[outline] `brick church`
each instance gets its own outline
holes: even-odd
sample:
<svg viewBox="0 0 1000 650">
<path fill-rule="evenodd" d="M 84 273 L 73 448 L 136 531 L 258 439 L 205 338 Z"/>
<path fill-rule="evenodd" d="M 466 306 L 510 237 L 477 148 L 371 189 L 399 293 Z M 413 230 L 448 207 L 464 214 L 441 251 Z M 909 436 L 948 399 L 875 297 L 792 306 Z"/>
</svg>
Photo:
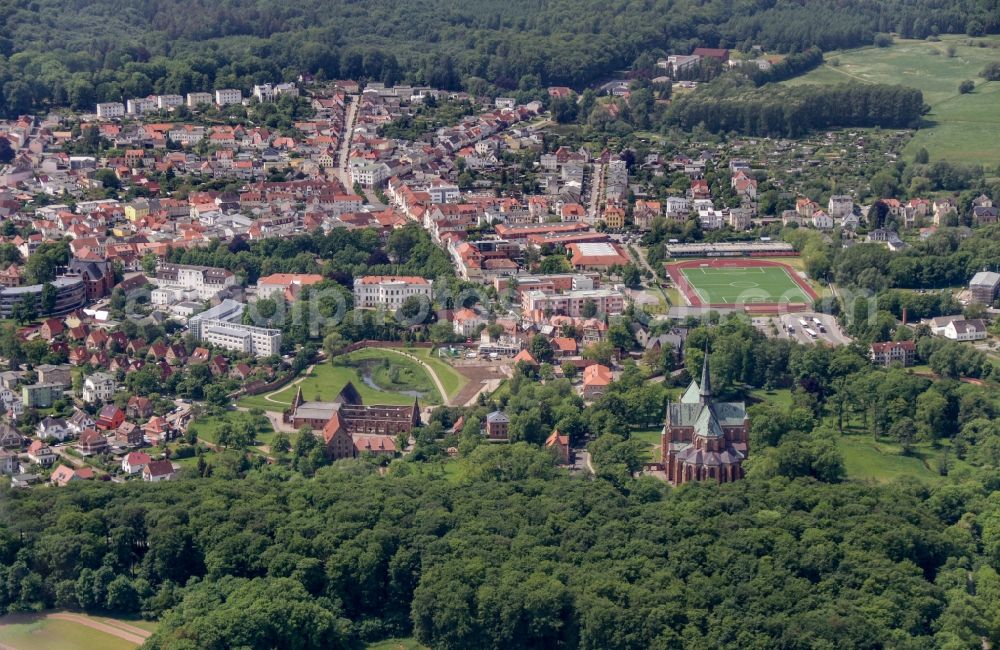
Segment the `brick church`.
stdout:
<svg viewBox="0 0 1000 650">
<path fill-rule="evenodd" d="M 748 455 L 749 422 L 744 402 L 719 402 L 713 400 L 709 367 L 709 356 L 706 349 L 700 386 L 694 379 L 679 401 L 668 405 L 661 443 L 662 465 L 668 481 L 675 486 L 697 480 L 713 480 L 719 483 L 736 481 L 744 477 L 742 463 Z"/>
</svg>

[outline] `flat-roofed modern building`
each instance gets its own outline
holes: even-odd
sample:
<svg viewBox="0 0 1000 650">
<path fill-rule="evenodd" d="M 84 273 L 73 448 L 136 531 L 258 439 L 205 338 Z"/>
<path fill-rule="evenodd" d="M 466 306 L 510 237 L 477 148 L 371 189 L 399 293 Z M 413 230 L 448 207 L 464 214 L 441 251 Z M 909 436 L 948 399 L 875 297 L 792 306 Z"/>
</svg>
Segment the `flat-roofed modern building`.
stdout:
<svg viewBox="0 0 1000 650">
<path fill-rule="evenodd" d="M 200 340 L 219 347 L 261 357 L 279 354 L 281 346 L 281 331 L 277 329 L 265 328 L 240 324 L 222 320 L 205 320 L 200 323 Z"/>
<path fill-rule="evenodd" d="M 197 338 L 202 339 L 202 327 L 205 322 L 215 321 L 219 320 L 229 322 L 239 322 L 242 318 L 245 307 L 243 303 L 230 299 L 226 299 L 220 303 L 200 313 L 196 314 L 188 319 L 188 327 L 192 334 Z"/>
<path fill-rule="evenodd" d="M 576 318 L 583 316 L 584 306 L 592 302 L 598 313 L 613 315 L 620 314 L 624 311 L 625 301 L 623 294 L 611 289 L 593 289 L 572 291 L 561 293 L 539 290 L 531 290 L 522 292 L 522 313 L 526 316 L 538 312 L 555 315 L 563 315 Z"/>
</svg>

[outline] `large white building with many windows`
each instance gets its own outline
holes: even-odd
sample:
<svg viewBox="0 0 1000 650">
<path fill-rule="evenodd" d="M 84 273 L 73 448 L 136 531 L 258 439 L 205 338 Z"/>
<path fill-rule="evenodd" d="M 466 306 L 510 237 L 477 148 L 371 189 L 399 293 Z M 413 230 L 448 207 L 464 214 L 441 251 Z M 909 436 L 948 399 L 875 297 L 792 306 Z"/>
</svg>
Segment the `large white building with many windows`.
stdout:
<svg viewBox="0 0 1000 650">
<path fill-rule="evenodd" d="M 200 340 L 219 347 L 261 357 L 280 354 L 281 342 L 281 330 L 245 325 L 217 319 L 201 321 L 199 329 Z"/>
<path fill-rule="evenodd" d="M 238 89 L 220 89 L 215 91 L 215 103 L 219 106 L 224 106 L 232 104 L 238 104 L 242 102 L 242 92 Z"/>
<path fill-rule="evenodd" d="M 209 92 L 189 92 L 186 97 L 186 105 L 191 109 L 203 104 L 208 105 L 213 103 L 213 94 Z"/>
<path fill-rule="evenodd" d="M 196 293 L 201 300 L 208 300 L 214 297 L 220 292 L 236 285 L 237 281 L 235 274 L 227 269 L 206 266 L 160 263 L 157 267 L 154 281 L 160 290 L 177 290 Z M 154 303 L 158 298 L 154 296 Z"/>
<path fill-rule="evenodd" d="M 400 308 L 406 300 L 412 296 L 422 296 L 430 303 L 433 299 L 433 285 L 432 281 L 417 276 L 366 276 L 360 278 L 356 278 L 354 284 L 354 300 L 356 309 L 385 309 L 394 311 Z"/>
<path fill-rule="evenodd" d="M 184 98 L 182 95 L 174 94 L 168 94 L 166 95 L 160 95 L 156 96 L 157 108 L 161 110 L 168 110 L 184 105 Z"/>
<path fill-rule="evenodd" d="M 281 83 L 273 85 L 269 83 L 264 84 L 255 85 L 252 92 L 253 96 L 260 102 L 272 101 L 283 95 L 299 96 L 299 92 L 297 86 L 293 83 Z"/>
<path fill-rule="evenodd" d="M 138 98 L 128 99 L 126 105 L 126 110 L 129 115 L 140 115 L 152 111 L 157 110 L 157 102 L 155 96 L 151 96 L 144 98 Z"/>
<path fill-rule="evenodd" d="M 370 164 L 355 165 L 350 168 L 352 182 L 356 183 L 364 187 L 373 187 L 380 186 L 388 180 L 391 174 L 390 168 L 384 163 L 374 163 Z"/>
<path fill-rule="evenodd" d="M 120 102 L 109 102 L 105 103 L 98 103 L 96 107 L 97 116 L 104 119 L 119 118 L 125 115 L 126 108 L 124 104 Z"/>
</svg>

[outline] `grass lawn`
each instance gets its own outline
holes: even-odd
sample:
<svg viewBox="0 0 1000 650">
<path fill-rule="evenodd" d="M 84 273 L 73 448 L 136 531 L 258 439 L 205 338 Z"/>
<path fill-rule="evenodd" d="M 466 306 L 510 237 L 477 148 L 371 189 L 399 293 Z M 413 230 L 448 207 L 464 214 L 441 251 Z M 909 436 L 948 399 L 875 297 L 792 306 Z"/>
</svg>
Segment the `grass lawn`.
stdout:
<svg viewBox="0 0 1000 650">
<path fill-rule="evenodd" d="M 929 443 L 914 444 L 910 455 L 903 455 L 901 445 L 888 438 L 881 438 L 876 442 L 870 433 L 848 420 L 845 424 L 845 433 L 835 435 L 834 441 L 843 456 L 847 479 L 884 483 L 907 477 L 926 482 L 934 482 L 943 479 L 938 470 L 938 464 L 946 453 L 950 473 L 968 470 L 970 466 L 950 452 L 949 442 L 943 441 L 937 449 Z M 751 392 L 751 401 L 765 402 L 775 408 L 784 410 L 792 405 L 792 394 L 788 388 L 770 391 L 756 390 Z M 829 415 L 823 419 L 831 428 L 835 428 L 835 416 Z"/>
<path fill-rule="evenodd" d="M 643 460 L 650 461 L 658 458 L 662 435 L 662 428 L 638 430 L 630 432 L 630 439 L 637 440 L 641 442 L 646 443 L 647 447 Z"/>
<path fill-rule="evenodd" d="M 682 297 L 680 292 L 676 287 L 672 285 L 661 285 L 671 306 L 684 306 L 686 303 Z"/>
<path fill-rule="evenodd" d="M 18 650 L 93 650 L 98 648 L 102 650 L 131 650 L 139 646 L 134 643 L 72 621 L 14 615 L 0 618 L 0 645 Z"/>
<path fill-rule="evenodd" d="M 920 129 L 907 145 L 904 154 L 911 156 L 924 146 L 932 159 L 946 159 L 958 162 L 994 165 L 1000 162 L 1000 148 L 995 146 L 1000 139 L 1000 111 L 995 110 L 1000 96 L 1000 83 L 983 81 L 978 75 L 987 63 L 997 60 L 996 49 L 966 46 L 967 36 L 941 36 L 941 42 L 899 40 L 889 48 L 870 47 L 826 53 L 824 65 L 800 77 L 784 82 L 793 85 L 811 83 L 828 84 L 850 82 L 900 84 L 922 90 L 925 102 L 933 108 L 926 118 L 929 128 Z M 964 95 L 958 94 L 958 84 L 965 79 L 977 82 L 974 92 Z M 947 57 L 948 45 L 954 45 L 957 54 L 953 57 Z M 838 67 L 830 64 L 834 58 L 839 61 Z M 991 37 L 983 40 L 997 41 Z"/>
<path fill-rule="evenodd" d="M 149 621 L 141 619 L 120 619 L 123 623 L 151 632 L 155 632 L 159 626 L 159 621 Z"/>
<path fill-rule="evenodd" d="M 705 304 L 731 304 L 755 302 L 775 302 L 784 301 L 811 304 L 812 300 L 795 281 L 786 269 L 781 267 L 733 267 L 711 268 L 693 267 L 680 270 Z"/>
<path fill-rule="evenodd" d="M 843 455 L 848 478 L 858 480 L 872 480 L 882 483 L 891 481 L 898 478 L 909 477 L 924 481 L 933 481 L 939 479 L 939 474 L 933 469 L 935 460 L 934 455 L 930 450 L 919 447 L 915 449 L 913 455 L 903 456 L 901 446 L 890 441 L 876 441 L 869 435 L 840 435 L 837 440 L 838 447 Z"/>
<path fill-rule="evenodd" d="M 752 398 L 758 401 L 767 403 L 783 410 L 789 408 L 793 403 L 791 391 L 788 389 L 781 389 L 766 391 L 762 389 L 751 391 Z"/>
<path fill-rule="evenodd" d="M 438 461 L 418 462 L 411 462 L 398 460 L 389 468 L 406 464 L 414 473 L 424 476 L 441 478 L 453 483 L 458 483 L 467 476 L 468 466 L 462 458 L 452 458 L 448 457 Z"/>
<path fill-rule="evenodd" d="M 755 260 L 759 259 L 765 261 L 770 261 L 786 265 L 800 272 L 805 272 L 805 264 L 803 259 L 798 256 L 793 256 L 791 257 L 768 257 L 754 258 Z"/>
<path fill-rule="evenodd" d="M 253 417 L 250 413 L 239 411 L 228 411 L 219 415 L 209 416 L 204 416 L 193 422 L 191 426 L 196 429 L 199 438 L 213 444 L 218 442 L 217 431 L 225 421 L 235 426 L 247 422 L 251 422 Z M 256 438 L 265 444 L 270 444 L 274 431 L 270 423 L 262 420 L 260 424 L 260 432 Z"/>
<path fill-rule="evenodd" d="M 430 395 L 438 392 L 436 386 L 432 379 L 423 366 L 418 363 L 400 355 L 395 358 L 390 358 L 383 355 L 363 355 L 350 358 L 349 364 L 357 368 L 360 374 L 369 376 L 371 382 L 381 390 L 388 392 L 416 391 Z"/>
<path fill-rule="evenodd" d="M 405 405 L 413 403 L 414 396 L 373 388 L 364 382 L 357 366 L 349 365 L 337 365 L 333 362 L 326 362 L 316 366 L 311 373 L 298 383 L 293 382 L 280 391 L 268 397 L 264 395 L 245 397 L 239 401 L 239 406 L 260 408 L 273 411 L 283 410 L 289 406 L 297 390 L 301 386 L 304 399 L 311 401 L 332 401 L 348 382 L 352 383 L 367 404 Z M 401 374 L 409 373 L 422 378 L 417 390 L 422 390 L 425 385 L 431 389 L 420 399 L 421 403 L 440 404 L 441 400 L 431 378 L 423 367 L 397 353 L 376 349 L 364 349 L 333 360 L 350 363 L 388 359 L 391 365 L 399 366 Z M 462 384 L 456 371 L 442 361 L 421 356 L 415 352 L 427 352 L 427 350 L 407 350 L 435 369 L 447 391 L 460 389 Z M 437 364 L 447 369 L 450 375 L 439 369 Z"/>
<path fill-rule="evenodd" d="M 508 379 L 502 379 L 497 388 L 488 396 L 492 399 L 498 401 L 505 396 L 509 397 L 510 393 L 510 387 Z"/>
<path fill-rule="evenodd" d="M 438 356 L 436 351 L 428 348 L 413 348 L 404 350 L 418 358 L 429 365 L 437 375 L 449 396 L 447 397 L 453 397 L 468 383 L 468 379 L 449 364 Z"/>
<path fill-rule="evenodd" d="M 393 638 L 369 644 L 366 647 L 367 650 L 426 650 L 426 646 L 424 646 L 412 638 Z"/>
</svg>

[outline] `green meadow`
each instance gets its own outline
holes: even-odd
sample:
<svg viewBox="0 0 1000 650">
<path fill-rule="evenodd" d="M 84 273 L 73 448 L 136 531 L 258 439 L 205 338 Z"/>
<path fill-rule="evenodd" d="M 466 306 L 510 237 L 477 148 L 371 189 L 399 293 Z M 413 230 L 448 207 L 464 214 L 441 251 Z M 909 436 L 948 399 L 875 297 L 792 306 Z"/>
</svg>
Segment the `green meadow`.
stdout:
<svg viewBox="0 0 1000 650">
<path fill-rule="evenodd" d="M 927 149 L 932 161 L 936 159 L 996 166 L 1000 161 L 1000 112 L 997 108 L 1000 97 L 1000 83 L 986 81 L 978 76 L 987 63 L 1000 60 L 1000 38 L 970 39 L 990 46 L 969 45 L 969 37 L 942 36 L 940 42 L 898 39 L 890 48 L 869 47 L 826 53 L 824 65 L 802 76 L 783 82 L 791 85 L 817 83 L 826 84 L 849 82 L 900 84 L 921 90 L 931 111 L 926 117 L 928 127 L 919 129 L 903 153 L 911 158 L 922 147 Z M 961 95 L 958 91 L 959 82 L 972 79 L 977 85 L 972 93 Z M 949 45 L 954 47 L 954 56 L 948 56 Z"/>
</svg>

